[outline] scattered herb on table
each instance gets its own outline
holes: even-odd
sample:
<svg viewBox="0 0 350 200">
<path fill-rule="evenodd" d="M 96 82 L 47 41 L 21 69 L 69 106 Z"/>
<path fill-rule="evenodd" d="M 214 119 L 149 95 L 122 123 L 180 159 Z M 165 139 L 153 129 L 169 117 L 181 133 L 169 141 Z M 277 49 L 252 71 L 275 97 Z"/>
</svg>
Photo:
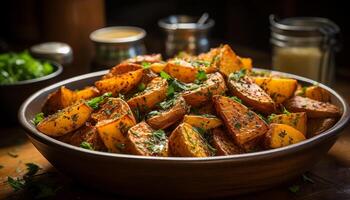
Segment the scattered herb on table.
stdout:
<svg viewBox="0 0 350 200">
<path fill-rule="evenodd" d="M 6 153 L 8 154 L 8 155 L 14 158 L 17 158 L 18 156 L 18 154 L 17 153 L 13 151 L 10 151 Z"/>
<path fill-rule="evenodd" d="M 293 193 L 298 193 L 300 190 L 300 186 L 298 185 L 293 185 L 289 187 L 288 190 Z"/>
<path fill-rule="evenodd" d="M 314 183 L 316 182 L 305 174 L 304 175 L 303 173 L 302 178 L 304 182 Z"/>
</svg>

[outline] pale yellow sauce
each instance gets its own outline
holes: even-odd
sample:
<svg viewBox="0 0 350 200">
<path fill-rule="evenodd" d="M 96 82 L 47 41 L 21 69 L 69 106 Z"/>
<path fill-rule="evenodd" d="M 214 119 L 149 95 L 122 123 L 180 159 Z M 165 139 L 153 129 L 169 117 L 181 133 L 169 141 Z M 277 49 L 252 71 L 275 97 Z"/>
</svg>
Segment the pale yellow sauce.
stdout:
<svg viewBox="0 0 350 200">
<path fill-rule="evenodd" d="M 126 38 L 138 35 L 140 34 L 140 32 L 136 30 L 133 30 L 121 29 L 119 30 L 112 30 L 104 32 L 99 32 L 101 33 L 96 34 L 95 38 L 98 39 L 108 40 L 109 39 L 115 39 Z"/>
</svg>

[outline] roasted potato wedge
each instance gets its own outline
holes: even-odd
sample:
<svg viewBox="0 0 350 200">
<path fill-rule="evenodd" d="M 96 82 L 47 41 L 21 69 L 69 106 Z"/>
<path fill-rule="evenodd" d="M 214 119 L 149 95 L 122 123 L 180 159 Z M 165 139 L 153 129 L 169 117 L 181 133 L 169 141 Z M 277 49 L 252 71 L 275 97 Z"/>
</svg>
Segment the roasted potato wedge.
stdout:
<svg viewBox="0 0 350 200">
<path fill-rule="evenodd" d="M 47 99 L 43 106 L 42 110 L 45 114 L 49 115 L 54 113 L 67 107 L 75 102 L 77 98 L 77 96 L 75 92 L 69 89 L 64 86 L 62 86 L 56 91 L 50 94 Z"/>
<path fill-rule="evenodd" d="M 331 98 L 331 94 L 326 90 L 319 86 L 314 85 L 314 86 L 305 87 L 301 87 L 296 91 L 296 95 L 305 97 L 316 100 L 322 102 L 330 102 Z"/>
<path fill-rule="evenodd" d="M 275 110 L 275 103 L 268 94 L 249 77 L 245 75 L 245 71 L 240 71 L 230 75 L 228 79 L 228 87 L 232 94 L 236 96 L 249 106 L 250 106 L 259 111 L 266 114 L 273 113 Z"/>
<path fill-rule="evenodd" d="M 212 144 L 213 146 L 216 150 L 216 155 L 218 156 L 231 155 L 243 153 L 245 152 L 238 146 L 233 142 L 233 138 L 228 136 L 221 128 L 214 128 L 212 132 Z"/>
<path fill-rule="evenodd" d="M 157 130 L 158 129 L 163 129 L 168 128 L 168 127 L 182 119 L 184 115 L 188 112 L 189 108 L 186 103 L 183 97 L 181 96 L 176 97 L 176 98 L 169 100 L 171 104 L 171 107 L 165 110 L 161 111 L 158 111 L 152 112 L 156 114 L 150 117 L 145 121 L 151 126 L 151 127 Z"/>
<path fill-rule="evenodd" d="M 265 146 L 268 148 L 278 148 L 286 146 L 297 143 L 306 139 L 303 133 L 296 129 L 291 126 L 284 124 L 280 124 L 272 123 L 274 124 L 270 124 L 270 128 L 266 134 L 265 141 Z"/>
<path fill-rule="evenodd" d="M 100 121 L 96 124 L 96 128 L 99 134 L 99 135 L 109 152 L 116 152 L 121 153 L 125 152 L 126 145 L 127 141 L 126 137 L 129 129 L 136 124 L 134 120 L 129 115 L 125 114 L 125 115 L 118 117 L 110 119 Z"/>
<path fill-rule="evenodd" d="M 168 156 L 168 140 L 163 130 L 155 130 L 150 127 L 147 123 L 143 121 L 130 128 L 127 135 L 127 141 L 128 139 L 127 147 L 127 151 L 135 155 L 152 156 Z"/>
<path fill-rule="evenodd" d="M 260 140 L 268 130 L 267 124 L 254 112 L 250 110 L 245 106 L 228 97 L 217 95 L 213 97 L 213 101 L 217 112 L 223 121 L 227 128 L 229 133 L 238 145 L 245 150 L 250 150 L 254 148 L 259 144 Z"/>
<path fill-rule="evenodd" d="M 203 129 L 206 130 L 212 129 L 220 126 L 223 124 L 221 119 L 217 118 L 216 116 L 210 115 L 185 115 L 183 121 L 184 122 L 189 124 L 195 127 L 198 127 Z"/>
<path fill-rule="evenodd" d="M 307 137 L 310 138 L 314 136 L 318 135 L 332 127 L 337 121 L 337 119 L 335 118 L 311 118 L 313 119 L 309 119 L 307 125 Z"/>
<path fill-rule="evenodd" d="M 109 73 L 108 73 L 101 78 L 103 79 L 107 79 L 115 76 L 124 74 L 130 72 L 138 70 L 143 68 L 142 65 L 133 63 L 121 63 L 110 69 Z"/>
<path fill-rule="evenodd" d="M 91 114 L 91 118 L 97 122 L 109 119 L 119 118 L 120 116 L 127 115 L 129 116 L 131 120 L 133 120 L 136 125 L 136 121 L 134 116 L 128 104 L 123 100 L 119 98 L 108 98 L 105 102 L 105 103 L 100 106 L 99 110 Z"/>
<path fill-rule="evenodd" d="M 92 150 L 101 151 L 105 151 L 107 150 L 97 131 L 95 127 L 91 125 L 84 125 L 77 130 L 73 132 L 69 133 L 58 138 L 59 140 L 79 147 L 81 146 L 83 142 L 87 142 L 92 148 Z"/>
<path fill-rule="evenodd" d="M 137 85 L 141 80 L 143 76 L 143 69 L 137 69 L 139 70 L 129 72 L 122 74 L 113 76 L 113 77 L 100 80 L 95 82 L 95 85 L 97 88 L 101 93 L 112 92 L 113 96 L 115 96 L 120 93 L 125 93 L 137 86 Z"/>
<path fill-rule="evenodd" d="M 175 156 L 184 157 L 204 157 L 211 156 L 211 153 L 207 143 L 201 135 L 190 125 L 186 123 L 182 123 L 172 132 L 170 137 L 169 138 L 169 147 L 171 154 L 171 155 Z"/>
<path fill-rule="evenodd" d="M 195 67 L 190 63 L 184 60 L 177 59 L 173 59 L 175 60 L 168 61 L 167 65 L 164 69 L 164 71 L 168 73 L 171 76 L 177 79 L 182 82 L 187 83 L 193 83 L 196 78 L 197 72 L 198 74 L 198 69 Z"/>
<path fill-rule="evenodd" d="M 338 117 L 342 114 L 339 108 L 333 104 L 321 102 L 306 97 L 296 96 L 295 96 L 290 99 L 286 101 L 284 105 L 289 111 L 294 112 L 306 112 L 308 118 L 321 118 L 334 117 Z"/>
<path fill-rule="evenodd" d="M 266 91 L 274 101 L 276 103 L 282 103 L 293 95 L 297 87 L 297 81 L 294 79 L 283 78 L 263 77 L 257 77 L 255 78 L 254 79 L 255 83 L 259 85 L 262 89 Z"/>
<path fill-rule="evenodd" d="M 137 63 L 135 64 L 150 63 L 160 62 L 162 61 L 162 57 L 161 54 L 151 54 L 149 55 L 139 55 L 132 58 L 130 58 L 122 62 L 123 63 Z"/>
<path fill-rule="evenodd" d="M 185 91 L 182 94 L 182 95 L 186 101 L 186 103 L 194 107 L 197 107 L 206 103 L 210 101 L 212 96 L 215 95 L 221 95 L 225 93 L 227 89 L 225 83 L 225 82 L 221 74 L 217 72 L 218 73 L 208 74 L 208 79 L 198 88 L 193 90 Z"/>
<path fill-rule="evenodd" d="M 92 86 L 88 86 L 90 87 L 87 87 L 81 90 L 75 91 L 76 95 L 76 99 L 79 100 L 84 99 L 86 100 L 99 96 L 100 94 L 97 88 Z"/>
<path fill-rule="evenodd" d="M 150 66 L 150 68 L 153 72 L 158 73 L 159 73 L 164 70 L 167 65 L 167 63 L 163 62 L 155 62 L 157 63 L 152 63 Z"/>
<path fill-rule="evenodd" d="M 166 98 L 166 94 L 168 85 L 167 81 L 159 77 L 155 78 L 149 83 L 144 91 L 136 94 L 130 99 L 127 102 L 131 108 L 132 109 L 138 109 L 143 112 L 151 109 L 154 108 L 157 103 L 161 102 Z"/>
<path fill-rule="evenodd" d="M 50 136 L 55 137 L 61 136 L 78 129 L 89 119 L 93 109 L 87 105 L 84 101 L 80 101 L 76 103 L 63 109 L 52 115 L 50 115 L 43 120 L 37 125 L 37 129 L 43 133 Z"/>
<path fill-rule="evenodd" d="M 301 132 L 305 135 L 306 135 L 307 125 L 307 116 L 305 112 L 301 112 L 297 113 L 292 113 L 284 114 L 272 115 L 268 117 L 269 123 L 285 124 L 293 127 Z"/>
</svg>

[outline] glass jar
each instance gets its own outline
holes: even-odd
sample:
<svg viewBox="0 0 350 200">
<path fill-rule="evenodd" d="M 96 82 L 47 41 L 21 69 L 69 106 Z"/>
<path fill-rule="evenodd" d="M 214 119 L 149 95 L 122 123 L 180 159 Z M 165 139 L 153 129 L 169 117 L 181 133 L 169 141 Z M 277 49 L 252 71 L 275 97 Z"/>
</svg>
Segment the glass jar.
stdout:
<svg viewBox="0 0 350 200">
<path fill-rule="evenodd" d="M 334 76 L 334 54 L 338 47 L 336 38 L 340 31 L 339 27 L 333 22 L 325 18 L 309 17 L 302 17 L 288 18 L 280 20 L 276 19 L 275 16 L 271 15 L 270 20 L 271 37 L 270 41 L 272 45 L 272 66 L 274 70 L 291 73 L 302 76 L 327 84 L 331 84 Z"/>
<path fill-rule="evenodd" d="M 170 57 L 174 56 L 180 52 L 183 51 L 193 55 L 208 51 L 210 46 L 209 42 L 208 35 L 209 30 L 213 27 L 215 23 L 213 19 L 208 19 L 205 23 L 201 24 L 197 23 L 199 17 L 194 17 L 183 15 L 173 15 L 166 18 L 159 20 L 158 25 L 164 30 L 166 34 L 165 49 L 166 56 Z"/>
</svg>

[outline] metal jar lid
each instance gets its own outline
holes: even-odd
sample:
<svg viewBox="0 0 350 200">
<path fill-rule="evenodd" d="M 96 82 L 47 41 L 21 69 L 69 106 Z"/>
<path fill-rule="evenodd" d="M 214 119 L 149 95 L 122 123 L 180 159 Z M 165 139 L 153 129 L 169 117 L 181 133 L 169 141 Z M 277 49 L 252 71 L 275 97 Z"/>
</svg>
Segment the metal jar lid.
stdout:
<svg viewBox="0 0 350 200">
<path fill-rule="evenodd" d="M 195 17 L 184 15 L 171 15 L 171 16 L 161 19 L 158 21 L 158 25 L 163 29 L 166 31 L 171 31 L 169 32 L 176 31 L 207 31 L 214 26 L 215 23 L 213 19 L 208 19 L 205 23 L 201 24 L 197 23 L 199 17 Z"/>
<path fill-rule="evenodd" d="M 313 17 L 296 17 L 283 19 L 279 20 L 274 15 L 270 15 L 271 42 L 278 46 L 283 46 L 283 44 L 287 42 L 293 45 L 306 45 L 304 44 L 319 45 L 325 47 L 332 46 L 336 44 L 336 35 L 340 33 L 340 28 L 335 23 L 330 20 L 325 18 Z"/>
<path fill-rule="evenodd" d="M 46 42 L 48 43 L 43 43 L 35 45 L 30 48 L 30 53 L 35 57 L 39 58 L 52 60 L 61 64 L 68 64 L 72 62 L 73 58 L 73 53 L 72 49 L 68 44 L 59 42 Z"/>
</svg>

